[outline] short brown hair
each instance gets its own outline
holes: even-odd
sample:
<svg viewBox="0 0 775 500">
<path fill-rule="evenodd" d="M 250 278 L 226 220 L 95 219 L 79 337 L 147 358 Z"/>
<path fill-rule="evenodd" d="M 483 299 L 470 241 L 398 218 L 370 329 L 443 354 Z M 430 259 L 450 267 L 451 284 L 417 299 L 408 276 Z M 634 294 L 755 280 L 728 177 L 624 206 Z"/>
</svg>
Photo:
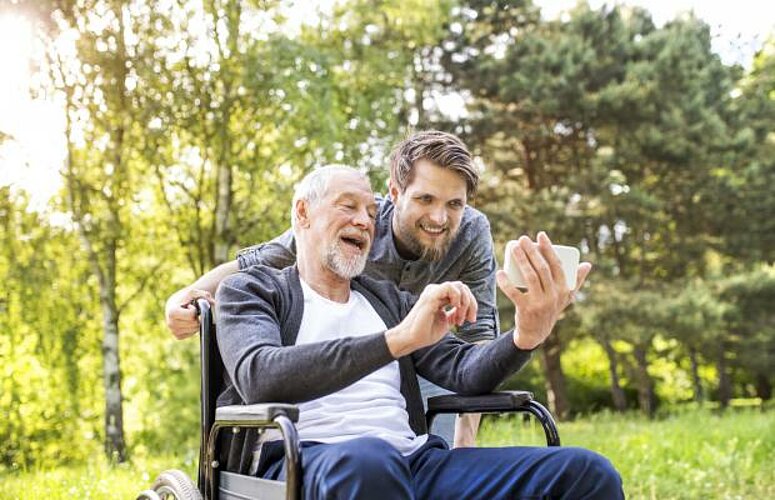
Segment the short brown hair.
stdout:
<svg viewBox="0 0 775 500">
<path fill-rule="evenodd" d="M 472 155 L 461 140 L 454 135 L 441 131 L 432 130 L 415 132 L 395 147 L 390 157 L 390 176 L 402 193 L 411 182 L 416 162 L 425 159 L 441 167 L 456 171 L 466 181 L 468 198 L 474 196 L 478 187 L 479 173 L 473 163 Z"/>
</svg>

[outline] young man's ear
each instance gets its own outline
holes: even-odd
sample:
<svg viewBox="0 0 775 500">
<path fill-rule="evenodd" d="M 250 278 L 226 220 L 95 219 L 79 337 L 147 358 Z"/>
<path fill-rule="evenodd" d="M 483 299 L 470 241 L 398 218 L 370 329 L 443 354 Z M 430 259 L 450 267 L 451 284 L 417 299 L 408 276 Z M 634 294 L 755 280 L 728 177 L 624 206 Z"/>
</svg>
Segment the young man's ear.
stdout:
<svg viewBox="0 0 775 500">
<path fill-rule="evenodd" d="M 395 202 L 401 194 L 401 191 L 394 181 L 391 178 L 388 182 L 388 189 L 390 196 L 391 199 Z"/>
<path fill-rule="evenodd" d="M 306 228 L 310 226 L 309 213 L 309 204 L 307 200 L 303 199 L 298 199 L 294 207 L 296 222 L 298 226 L 302 228 Z"/>
</svg>

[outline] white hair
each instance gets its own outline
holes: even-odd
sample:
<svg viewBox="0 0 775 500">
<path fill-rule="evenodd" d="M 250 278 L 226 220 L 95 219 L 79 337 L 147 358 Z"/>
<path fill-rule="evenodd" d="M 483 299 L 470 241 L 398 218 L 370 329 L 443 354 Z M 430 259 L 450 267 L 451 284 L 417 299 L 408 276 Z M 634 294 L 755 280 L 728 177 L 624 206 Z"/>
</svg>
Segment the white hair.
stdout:
<svg viewBox="0 0 775 500">
<path fill-rule="evenodd" d="M 293 228 L 296 229 L 297 220 L 296 217 L 296 205 L 299 200 L 306 200 L 309 206 L 315 206 L 325 195 L 329 179 L 335 174 L 341 172 L 352 172 L 366 178 L 364 173 L 352 167 L 344 165 L 335 164 L 321 167 L 314 170 L 307 174 L 295 187 L 291 209 L 291 223 Z"/>
</svg>

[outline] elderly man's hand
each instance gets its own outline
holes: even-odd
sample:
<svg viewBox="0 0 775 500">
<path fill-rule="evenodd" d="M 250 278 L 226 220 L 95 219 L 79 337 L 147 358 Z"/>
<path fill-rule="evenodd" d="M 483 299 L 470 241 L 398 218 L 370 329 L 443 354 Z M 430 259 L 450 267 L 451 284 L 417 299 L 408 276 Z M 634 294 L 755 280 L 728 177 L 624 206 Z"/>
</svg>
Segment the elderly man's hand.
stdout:
<svg viewBox="0 0 775 500">
<path fill-rule="evenodd" d="M 203 290 L 184 288 L 171 296 L 168 300 L 165 307 L 165 321 L 167 326 L 175 337 L 179 340 L 185 339 L 196 333 L 199 329 L 199 319 L 195 308 L 191 303 L 194 299 L 204 298 L 213 305 L 215 304 L 214 299 L 210 293 Z"/>
<path fill-rule="evenodd" d="M 476 321 L 477 305 L 475 297 L 467 286 L 460 281 L 427 285 L 409 313 L 399 325 L 386 332 L 386 339 L 391 353 L 397 358 L 437 342 L 448 332 L 453 325 L 461 326 L 465 321 Z"/>
<path fill-rule="evenodd" d="M 551 245 L 551 241 L 545 233 L 540 232 L 535 243 L 525 236 L 521 237 L 513 251 L 517 263 L 528 284 L 527 291 L 523 292 L 518 289 L 509 281 L 504 270 L 497 271 L 496 279 L 500 288 L 516 306 L 514 338 L 515 345 L 521 349 L 530 350 L 536 348 L 547 338 L 564 309 L 573 302 L 576 293 L 583 285 L 591 269 L 591 264 L 587 262 L 580 263 L 577 273 L 576 288 L 572 291 L 566 282 L 561 263 Z"/>
</svg>

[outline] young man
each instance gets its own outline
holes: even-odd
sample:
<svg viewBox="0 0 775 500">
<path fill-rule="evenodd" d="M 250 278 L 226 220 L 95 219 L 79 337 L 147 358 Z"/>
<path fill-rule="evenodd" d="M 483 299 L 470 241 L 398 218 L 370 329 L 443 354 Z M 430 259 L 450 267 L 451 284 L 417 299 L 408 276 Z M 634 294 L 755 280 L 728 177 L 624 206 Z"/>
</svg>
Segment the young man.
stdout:
<svg viewBox="0 0 775 500">
<path fill-rule="evenodd" d="M 417 295 L 429 284 L 447 281 L 462 281 L 471 289 L 479 305 L 476 322 L 462 326 L 455 333 L 466 342 L 481 342 L 492 340 L 492 332 L 498 329 L 497 311 L 495 301 L 495 272 L 497 267 L 489 224 L 484 214 L 466 205 L 468 201 L 476 192 L 479 176 L 470 153 L 458 137 L 439 131 L 425 131 L 414 134 L 398 145 L 392 153 L 389 187 L 390 198 L 379 199 L 375 216 L 376 234 L 364 273 L 373 278 L 392 281 L 401 289 Z M 281 269 L 295 263 L 296 249 L 293 230 L 289 230 L 271 242 L 251 247 L 240 252 L 237 261 L 226 263 L 207 273 L 192 285 L 177 292 L 166 302 L 166 323 L 177 338 L 185 338 L 197 331 L 198 321 L 190 304 L 193 298 L 214 294 L 219 282 L 228 275 L 256 264 L 264 264 Z M 434 429 L 451 445 L 460 446 L 474 446 L 479 417 L 472 414 L 458 420 L 457 430 L 453 415 L 441 415 L 435 420 Z M 422 379 L 423 399 L 446 392 Z"/>
<path fill-rule="evenodd" d="M 476 321 L 478 302 L 468 287 L 459 281 L 427 286 L 418 298 L 397 289 L 392 283 L 358 276 L 364 270 L 375 234 L 376 202 L 366 178 L 353 169 L 328 167 L 311 173 L 300 183 L 293 201 L 293 225 L 296 237 L 297 265 L 280 270 L 259 264 L 225 279 L 217 293 L 218 344 L 229 379 L 217 402 L 221 405 L 282 401 L 299 403 L 301 412 L 297 427 L 302 444 L 303 497 L 308 498 L 623 498 L 619 475 L 605 458 L 582 448 L 538 448 L 448 449 L 439 437 L 426 434 L 416 374 L 462 394 L 488 393 L 507 376 L 520 368 L 550 333 L 563 310 L 572 302 L 574 292 L 566 283 L 562 268 L 547 236 L 541 233 L 536 244 L 523 236 L 513 254 L 529 285 L 526 293 L 515 289 L 500 270 L 496 281 L 516 307 L 515 329 L 482 346 L 466 343 L 447 333 L 450 327 Z M 264 443 L 255 463 L 247 463 L 257 445 L 254 433 L 240 433 L 226 437 L 220 461 L 229 471 L 255 470 L 260 477 L 274 479 L 285 477 L 281 442 Z M 577 286 L 582 286 L 591 267 L 585 262 L 579 267 Z"/>
</svg>

